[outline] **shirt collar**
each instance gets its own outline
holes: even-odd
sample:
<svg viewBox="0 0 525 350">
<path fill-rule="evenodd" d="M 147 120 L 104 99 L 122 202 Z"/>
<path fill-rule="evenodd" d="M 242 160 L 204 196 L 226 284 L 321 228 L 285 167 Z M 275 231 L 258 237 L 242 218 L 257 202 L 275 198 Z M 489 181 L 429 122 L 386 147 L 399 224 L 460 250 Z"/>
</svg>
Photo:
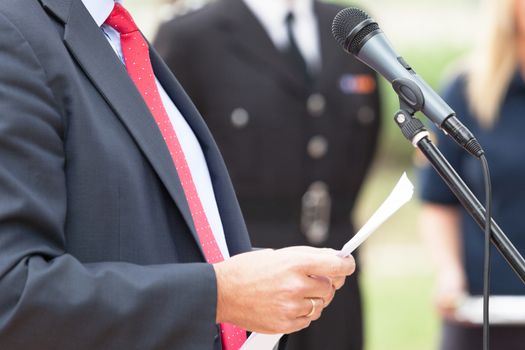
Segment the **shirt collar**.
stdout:
<svg viewBox="0 0 525 350">
<path fill-rule="evenodd" d="M 82 0 L 84 5 L 98 26 L 101 26 L 106 20 L 109 16 L 114 6 L 114 2 L 121 3 L 124 1 L 122 0 Z"/>
<path fill-rule="evenodd" d="M 300 17 L 308 15 L 313 15 L 314 11 L 314 1 L 312 0 L 293 0 L 295 1 L 291 1 L 294 14 Z"/>
</svg>

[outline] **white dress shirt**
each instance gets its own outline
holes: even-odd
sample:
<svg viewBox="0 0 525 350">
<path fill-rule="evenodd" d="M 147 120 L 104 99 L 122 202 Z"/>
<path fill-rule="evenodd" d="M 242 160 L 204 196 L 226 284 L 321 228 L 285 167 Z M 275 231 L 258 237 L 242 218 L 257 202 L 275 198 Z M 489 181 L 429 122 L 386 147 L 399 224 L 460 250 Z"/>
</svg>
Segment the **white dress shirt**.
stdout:
<svg viewBox="0 0 525 350">
<path fill-rule="evenodd" d="M 164 105 L 184 153 L 197 191 L 213 233 L 225 260 L 229 255 L 222 224 L 215 197 L 209 172 L 205 158 L 201 147 L 193 131 L 157 79 L 156 80 L 158 89 Z M 121 48 L 119 32 L 104 23 L 109 16 L 114 6 L 115 2 L 122 3 L 122 0 L 81 0 L 93 18 L 97 25 L 101 27 L 111 45 L 123 63 L 124 62 Z"/>
<path fill-rule="evenodd" d="M 280 50 L 286 49 L 289 43 L 285 20 L 286 16 L 289 12 L 293 13 L 295 18 L 293 28 L 293 32 L 297 45 L 309 68 L 314 71 L 319 70 L 321 64 L 320 43 L 317 20 L 314 11 L 313 5 L 313 0 L 243 0 L 259 21 L 276 47 Z"/>
</svg>

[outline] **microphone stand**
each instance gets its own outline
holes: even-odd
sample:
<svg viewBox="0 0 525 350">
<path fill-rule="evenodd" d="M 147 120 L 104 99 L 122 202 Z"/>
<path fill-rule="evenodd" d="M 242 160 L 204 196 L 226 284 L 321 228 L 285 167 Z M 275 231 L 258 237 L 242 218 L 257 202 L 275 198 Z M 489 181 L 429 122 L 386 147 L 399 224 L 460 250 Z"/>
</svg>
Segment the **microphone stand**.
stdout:
<svg viewBox="0 0 525 350">
<path fill-rule="evenodd" d="M 415 110 L 406 104 L 400 99 L 401 108 L 395 115 L 394 119 L 396 123 L 400 128 L 403 134 L 413 145 L 421 150 L 421 151 L 458 199 L 463 206 L 481 228 L 485 228 L 485 209 L 461 178 L 435 145 L 429 140 L 429 134 L 420 120 L 414 117 Z M 495 246 L 525 285 L 525 260 L 495 221 L 491 217 L 491 241 Z"/>
</svg>

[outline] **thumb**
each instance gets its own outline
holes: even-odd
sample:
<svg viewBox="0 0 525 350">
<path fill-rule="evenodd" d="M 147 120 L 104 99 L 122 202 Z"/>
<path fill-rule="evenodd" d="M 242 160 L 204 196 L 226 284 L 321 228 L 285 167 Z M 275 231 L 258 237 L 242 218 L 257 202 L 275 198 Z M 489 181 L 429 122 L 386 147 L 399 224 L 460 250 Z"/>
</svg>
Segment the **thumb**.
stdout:
<svg viewBox="0 0 525 350">
<path fill-rule="evenodd" d="M 343 258 L 335 255 L 322 254 L 306 255 L 301 265 L 301 271 L 307 275 L 310 275 L 337 277 L 348 276 L 354 273 L 356 265 L 354 258 L 351 256 Z"/>
</svg>

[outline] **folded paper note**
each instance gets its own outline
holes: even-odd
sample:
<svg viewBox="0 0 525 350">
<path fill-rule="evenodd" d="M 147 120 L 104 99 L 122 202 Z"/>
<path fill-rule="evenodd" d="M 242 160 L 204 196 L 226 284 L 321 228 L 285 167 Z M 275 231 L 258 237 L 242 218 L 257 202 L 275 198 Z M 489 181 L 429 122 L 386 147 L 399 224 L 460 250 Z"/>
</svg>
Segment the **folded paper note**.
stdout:
<svg viewBox="0 0 525 350">
<path fill-rule="evenodd" d="M 344 245 L 338 255 L 344 257 L 349 255 L 361 244 L 383 223 L 412 198 L 414 189 L 414 187 L 404 172 L 400 179 L 388 197 L 357 233 L 355 234 L 353 238 Z"/>
</svg>

